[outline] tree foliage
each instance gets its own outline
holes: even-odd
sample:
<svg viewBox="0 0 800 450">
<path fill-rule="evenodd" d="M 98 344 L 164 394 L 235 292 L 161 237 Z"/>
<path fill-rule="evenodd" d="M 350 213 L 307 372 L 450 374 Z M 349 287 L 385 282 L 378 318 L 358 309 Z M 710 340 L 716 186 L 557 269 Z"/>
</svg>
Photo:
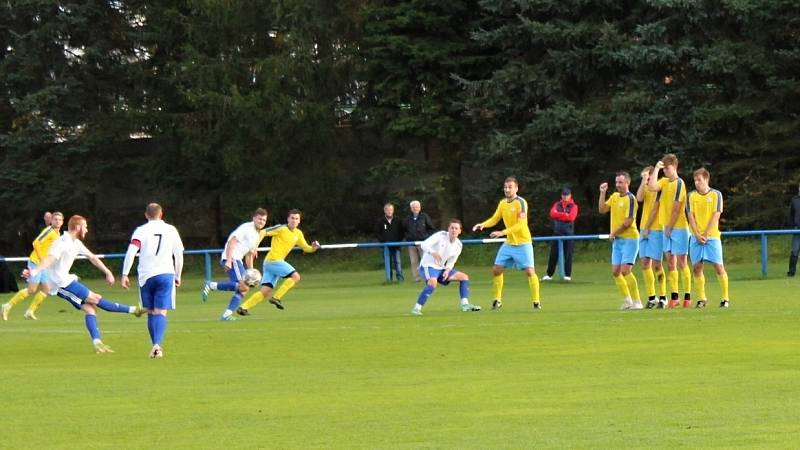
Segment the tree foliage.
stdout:
<svg viewBox="0 0 800 450">
<path fill-rule="evenodd" d="M 0 247 L 22 252 L 43 209 L 57 209 L 89 215 L 110 244 L 125 236 L 147 200 L 160 199 L 197 244 L 219 244 L 229 229 L 260 204 L 268 207 L 277 223 L 289 207 L 307 210 L 306 229 L 327 237 L 367 232 L 383 201 L 420 198 L 433 215 L 480 219 L 491 207 L 504 176 L 517 175 L 532 206 L 536 233 L 549 221 L 544 212 L 561 184 L 571 184 L 583 211 L 578 229 L 599 231 L 605 221 L 591 212 L 597 185 L 620 168 L 635 173 L 667 152 L 678 153 L 686 181 L 695 167 L 706 166 L 712 171 L 712 184 L 726 194 L 725 228 L 775 227 L 784 225 L 786 195 L 800 183 L 800 120 L 800 5 L 790 0 L 619 1 L 491 0 L 348 0 L 340 1 L 258 0 L 242 2 L 211 0 L 94 0 L 83 2 L 20 0 L 0 4 L 0 197 L 6 209 Z"/>
</svg>

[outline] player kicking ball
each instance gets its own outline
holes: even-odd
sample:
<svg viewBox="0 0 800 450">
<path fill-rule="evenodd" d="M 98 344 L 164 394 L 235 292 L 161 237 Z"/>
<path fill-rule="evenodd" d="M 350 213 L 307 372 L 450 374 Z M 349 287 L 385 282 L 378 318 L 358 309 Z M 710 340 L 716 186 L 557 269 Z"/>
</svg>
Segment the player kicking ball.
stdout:
<svg viewBox="0 0 800 450">
<path fill-rule="evenodd" d="M 469 304 L 469 279 L 468 275 L 455 269 L 455 264 L 462 251 L 463 245 L 458 238 L 462 231 L 462 222 L 457 219 L 451 219 L 447 231 L 440 231 L 427 238 L 421 245 L 423 256 L 420 263 L 420 273 L 426 281 L 426 285 L 420 294 L 416 303 L 411 311 L 412 315 L 422 316 L 422 307 L 439 284 L 446 285 L 453 281 L 459 281 L 460 308 L 462 312 L 481 311 L 481 306 Z"/>
<path fill-rule="evenodd" d="M 110 312 L 130 314 L 140 317 L 146 310 L 137 306 L 132 306 L 109 301 L 99 294 L 91 291 L 79 281 L 77 276 L 69 273 L 74 261 L 79 254 L 84 256 L 103 273 L 106 280 L 111 286 L 115 280 L 112 273 L 97 256 L 87 249 L 83 243 L 89 229 L 85 218 L 75 214 L 68 221 L 68 231 L 55 241 L 49 250 L 46 258 L 33 270 L 25 269 L 22 275 L 27 278 L 35 277 L 47 270 L 49 282 L 48 290 L 52 293 L 57 288 L 57 295 L 67 301 L 75 308 L 84 312 L 85 316 L 85 324 L 91 338 L 96 353 L 113 353 L 112 349 L 102 342 L 96 316 L 96 310 L 101 309 Z"/>
</svg>

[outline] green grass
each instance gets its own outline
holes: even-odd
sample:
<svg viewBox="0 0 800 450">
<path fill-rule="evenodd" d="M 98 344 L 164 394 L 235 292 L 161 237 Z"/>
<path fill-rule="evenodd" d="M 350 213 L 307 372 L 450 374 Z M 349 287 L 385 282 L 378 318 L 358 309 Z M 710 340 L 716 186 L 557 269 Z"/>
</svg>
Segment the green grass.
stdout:
<svg viewBox="0 0 800 450">
<path fill-rule="evenodd" d="M 408 315 L 420 288 L 418 284 L 383 285 L 381 271 L 341 273 L 310 271 L 286 299 L 287 310 L 279 312 L 265 302 L 253 310 L 254 315 L 229 324 L 216 320 L 227 302 L 225 294 L 215 292 L 207 305 L 199 303 L 199 279 L 187 280 L 179 292 L 179 308 L 171 314 L 163 360 L 148 360 L 149 343 L 144 318 L 100 312 L 99 319 L 105 342 L 117 350 L 114 354 L 94 355 L 80 314 L 62 300 L 51 296 L 40 311 L 37 323 L 21 319 L 28 302 L 15 307 L 8 322 L 0 323 L 2 448 L 616 448 L 620 447 L 665 448 L 796 447 L 800 419 L 800 369 L 797 291 L 800 280 L 776 277 L 761 280 L 757 263 L 730 266 L 732 309 L 716 308 L 717 285 L 712 272 L 706 271 L 712 308 L 699 310 L 621 312 L 607 263 L 578 263 L 571 283 L 542 283 L 543 311 L 531 311 L 523 274 L 507 273 L 504 307 L 500 312 L 489 311 L 490 281 L 488 265 L 464 267 L 472 277 L 472 300 L 488 309 L 474 314 L 458 312 L 456 286 L 437 289 L 420 318 Z M 138 295 L 91 280 L 87 284 L 110 298 L 135 304 Z"/>
</svg>

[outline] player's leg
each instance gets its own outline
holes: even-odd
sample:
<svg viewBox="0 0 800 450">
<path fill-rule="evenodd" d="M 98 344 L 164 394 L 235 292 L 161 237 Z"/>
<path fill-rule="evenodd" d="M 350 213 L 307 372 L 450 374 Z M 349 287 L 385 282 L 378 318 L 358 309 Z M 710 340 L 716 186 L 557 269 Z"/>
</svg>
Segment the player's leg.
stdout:
<svg viewBox="0 0 800 450">
<path fill-rule="evenodd" d="M 705 279 L 703 271 L 704 265 L 704 246 L 693 236 L 691 236 L 689 244 L 689 258 L 692 265 L 692 271 L 695 291 L 697 294 L 696 308 L 704 308 L 707 304 L 707 299 L 705 289 Z"/>
<path fill-rule="evenodd" d="M 622 247 L 622 264 L 620 271 L 625 279 L 633 304 L 632 309 L 643 309 L 637 280 L 632 270 L 635 264 L 636 258 L 639 252 L 639 239 L 620 239 Z"/>
<path fill-rule="evenodd" d="M 277 285 L 279 278 L 284 278 L 280 286 L 276 289 L 274 295 L 269 299 L 269 303 L 273 305 L 279 310 L 283 310 L 284 306 L 282 300 L 289 290 L 293 288 L 300 281 L 301 277 L 292 265 L 283 260 L 273 261 L 264 264 L 265 273 L 270 275 L 269 281 L 272 286 Z M 264 279 L 267 280 L 266 276 Z"/>
<path fill-rule="evenodd" d="M 44 272 L 34 276 L 30 276 L 27 281 L 27 285 L 25 289 L 20 290 L 7 302 L 0 306 L 0 313 L 3 320 L 7 320 L 10 312 L 13 307 L 35 293 L 39 286 L 39 284 L 45 276 Z M 38 265 L 29 261 L 26 268 L 31 271 L 37 267 Z"/>
<path fill-rule="evenodd" d="M 672 251 L 676 256 L 676 260 L 680 277 L 681 284 L 683 287 L 684 296 L 683 307 L 687 308 L 691 306 L 691 297 L 692 271 L 688 259 L 690 240 L 690 234 L 688 229 L 673 230 L 672 237 L 674 241 L 672 245 Z"/>
<path fill-rule="evenodd" d="M 647 256 L 644 250 L 640 258 L 640 262 L 646 293 L 648 297 L 647 308 L 651 309 L 657 305 L 656 296 L 655 275 L 653 269 L 653 262 L 651 258 Z M 647 244 L 645 240 L 642 243 L 643 251 Z"/>
<path fill-rule="evenodd" d="M 492 286 L 493 300 L 492 309 L 495 310 L 502 308 L 502 295 L 504 283 L 504 266 L 495 264 L 492 269 Z"/>
<path fill-rule="evenodd" d="M 707 244 L 707 259 L 714 264 L 714 267 L 720 288 L 721 292 L 721 296 L 720 307 L 727 308 L 730 302 L 728 280 L 728 275 L 724 267 L 723 258 L 723 252 L 721 242 L 719 239 L 710 239 Z"/>
<path fill-rule="evenodd" d="M 459 281 L 459 291 L 460 307 L 462 312 L 480 311 L 481 307 L 477 305 L 469 304 L 469 276 L 465 273 L 461 272 L 454 268 L 450 272 L 447 279 L 440 279 L 440 284 L 447 285 L 453 281 Z"/>
<path fill-rule="evenodd" d="M 133 306 L 112 301 L 103 298 L 101 294 L 90 291 L 84 302 L 93 305 L 102 310 L 110 312 L 129 314 L 134 314 L 137 318 L 144 314 L 146 310 L 138 306 Z M 68 289 L 74 284 L 81 284 L 76 281 L 68 285 Z"/>
<path fill-rule="evenodd" d="M 224 268 L 225 272 L 228 277 L 228 281 L 209 281 L 205 283 L 201 293 L 201 299 L 203 303 L 207 302 L 208 296 L 211 291 L 217 290 L 238 292 L 240 289 L 240 281 L 244 279 L 244 274 L 246 270 L 244 263 L 240 260 L 234 260 L 230 268 L 227 268 L 225 260 L 221 260 L 221 264 Z"/>
<path fill-rule="evenodd" d="M 422 315 L 422 308 L 427 302 L 430 296 L 436 288 L 438 284 L 438 277 L 442 274 L 442 270 L 425 267 L 421 267 L 420 274 L 425 280 L 425 285 L 418 296 L 417 300 L 411 311 L 411 315 Z"/>
<path fill-rule="evenodd" d="M 611 260 L 611 271 L 612 277 L 620 295 L 622 296 L 623 302 L 620 308 L 623 310 L 630 309 L 633 305 L 628 285 L 622 273 L 623 259 L 622 246 L 619 239 L 615 239 L 612 243 Z"/>
<path fill-rule="evenodd" d="M 524 268 L 527 277 L 529 288 L 531 302 L 534 309 L 541 309 L 540 286 L 539 279 L 536 273 L 533 250 L 533 245 L 530 243 L 517 246 L 511 246 L 513 250 L 512 256 L 514 265 L 520 268 Z"/>
<path fill-rule="evenodd" d="M 280 303 L 288 292 L 295 286 L 300 282 L 301 278 L 300 274 L 294 269 L 289 276 L 285 278 L 273 296 L 273 299 L 278 301 Z"/>
<path fill-rule="evenodd" d="M 100 353 L 114 352 L 102 342 L 99 328 L 97 322 L 95 304 L 88 302 L 91 292 L 87 287 L 76 281 L 74 281 L 67 286 L 58 290 L 57 295 L 68 302 L 75 308 L 84 312 L 85 325 L 92 341 L 95 352 Z"/>
<path fill-rule="evenodd" d="M 717 276 L 718 282 L 720 286 L 721 296 L 720 307 L 728 307 L 730 302 L 729 291 L 728 276 L 723 264 L 722 263 L 716 264 L 715 262 L 714 267 Z"/>
<path fill-rule="evenodd" d="M 238 315 L 250 315 L 249 311 L 251 310 L 266 298 L 270 298 L 273 291 L 275 281 L 264 281 L 265 273 L 262 277 L 262 284 L 260 289 L 249 297 L 238 307 L 236 311 Z"/>
<path fill-rule="evenodd" d="M 235 260 L 231 266 L 232 267 L 226 271 L 230 281 L 223 283 L 218 283 L 217 287 L 221 290 L 232 291 L 234 292 L 230 299 L 227 307 L 221 315 L 220 320 L 227 321 L 235 320 L 234 313 L 237 309 L 249 287 L 244 281 L 246 269 L 242 260 Z"/>
<path fill-rule="evenodd" d="M 175 308 L 175 292 L 174 275 L 168 274 L 164 274 L 149 278 L 145 284 L 146 291 L 142 288 L 142 304 L 148 311 L 148 329 L 150 333 L 152 347 L 148 357 L 152 358 L 159 358 L 163 357 L 162 343 L 167 329 L 167 311 Z"/>
</svg>

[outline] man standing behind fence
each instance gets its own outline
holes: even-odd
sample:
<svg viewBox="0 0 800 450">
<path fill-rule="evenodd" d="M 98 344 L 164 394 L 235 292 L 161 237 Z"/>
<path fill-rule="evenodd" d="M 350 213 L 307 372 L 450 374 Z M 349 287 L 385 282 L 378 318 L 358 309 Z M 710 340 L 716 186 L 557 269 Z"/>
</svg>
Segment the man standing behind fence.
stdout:
<svg viewBox="0 0 800 450">
<path fill-rule="evenodd" d="M 402 222 L 394 216 L 394 206 L 391 202 L 384 205 L 384 215 L 376 221 L 375 230 L 376 236 L 379 242 L 393 242 L 402 241 L 403 237 Z M 393 270 L 397 281 L 401 283 L 404 279 L 401 262 L 401 255 L 399 246 L 388 247 L 389 262 L 390 264 L 389 280 L 391 281 L 392 275 Z"/>
<path fill-rule="evenodd" d="M 798 254 L 800 254 L 800 234 L 794 234 L 792 237 L 792 245 L 789 264 L 789 268 L 787 275 L 791 277 L 795 276 L 798 258 Z M 798 195 L 794 196 L 790 205 L 790 219 L 792 226 L 796 229 L 800 229 L 800 186 L 798 186 Z"/>
<path fill-rule="evenodd" d="M 421 211 L 421 203 L 416 200 L 410 201 L 410 214 L 404 219 L 403 223 L 404 237 L 407 242 L 423 241 L 429 237 L 433 232 L 437 231 L 429 215 Z M 416 282 L 421 281 L 419 270 L 420 260 L 423 254 L 423 249 L 418 245 L 408 247 L 409 256 L 412 273 Z"/>
<path fill-rule="evenodd" d="M 561 199 L 555 202 L 552 206 L 549 214 L 553 221 L 553 232 L 554 236 L 570 236 L 574 235 L 574 222 L 578 214 L 578 205 L 574 202 L 570 188 L 565 186 L 561 192 Z M 574 241 L 570 240 L 562 240 L 562 245 L 563 251 L 564 281 L 571 281 L 572 259 L 574 245 Z M 554 275 L 559 256 L 559 241 L 555 240 L 550 242 L 550 251 L 546 276 L 542 276 L 542 281 L 550 281 Z"/>
</svg>

